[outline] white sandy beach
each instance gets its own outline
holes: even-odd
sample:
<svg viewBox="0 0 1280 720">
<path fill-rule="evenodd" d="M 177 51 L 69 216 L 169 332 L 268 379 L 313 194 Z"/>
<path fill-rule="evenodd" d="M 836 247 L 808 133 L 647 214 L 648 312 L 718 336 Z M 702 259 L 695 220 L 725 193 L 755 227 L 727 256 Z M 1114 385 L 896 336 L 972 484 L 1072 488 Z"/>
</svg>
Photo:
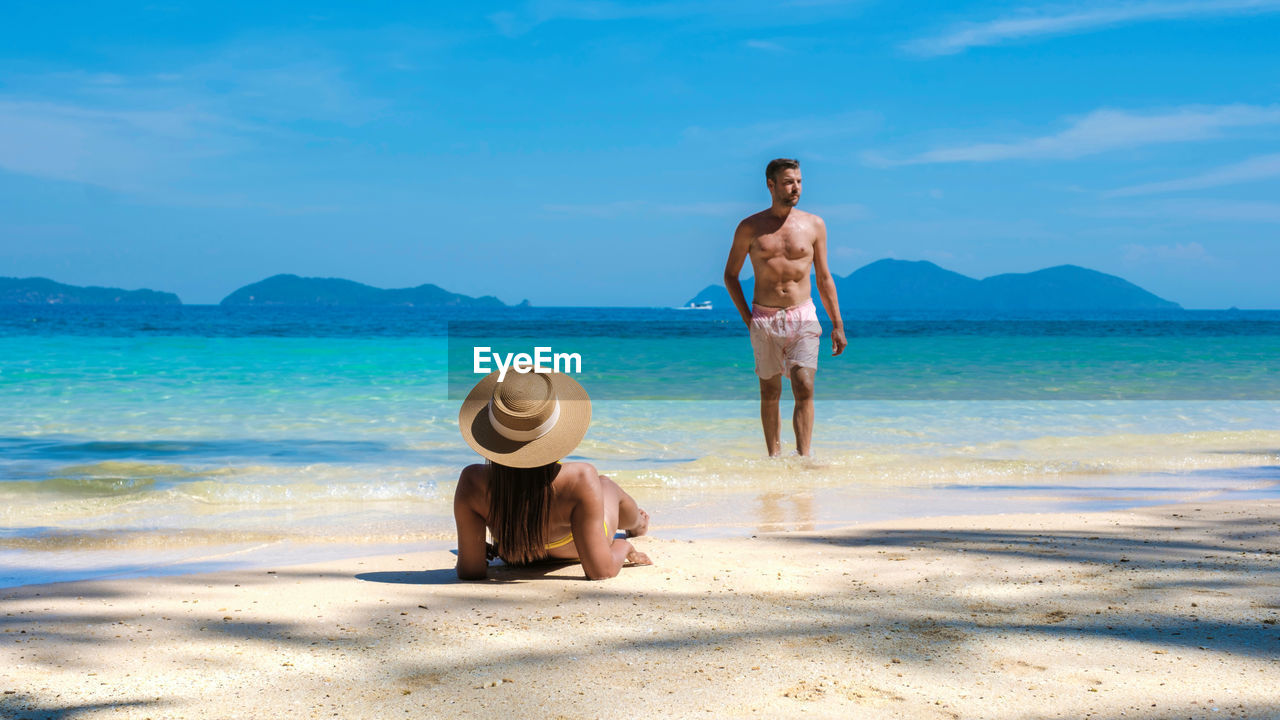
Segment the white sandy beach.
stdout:
<svg viewBox="0 0 1280 720">
<path fill-rule="evenodd" d="M 0 591 L 0 715 L 13 718 L 408 717 L 704 717 L 1117 718 L 1280 717 L 1280 502 L 1175 505 L 1108 513 L 950 517 L 862 525 L 838 531 L 695 541 L 664 539 L 659 517 L 653 535 L 636 541 L 657 565 L 629 568 L 610 582 L 586 582 L 579 567 L 494 570 L 490 583 L 456 583 L 451 553 L 442 551 L 213 574 L 30 586 Z"/>
</svg>

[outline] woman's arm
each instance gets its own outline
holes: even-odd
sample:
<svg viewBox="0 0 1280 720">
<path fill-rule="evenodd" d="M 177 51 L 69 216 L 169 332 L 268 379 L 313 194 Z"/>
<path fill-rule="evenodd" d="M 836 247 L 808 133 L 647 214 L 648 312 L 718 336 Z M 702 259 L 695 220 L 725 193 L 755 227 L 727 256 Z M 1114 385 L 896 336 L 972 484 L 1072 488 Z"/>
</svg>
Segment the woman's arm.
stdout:
<svg viewBox="0 0 1280 720">
<path fill-rule="evenodd" d="M 609 579 L 616 576 L 634 548 L 629 541 L 605 535 L 603 504 L 603 493 L 599 476 L 594 468 L 588 465 L 584 475 L 575 485 L 575 506 L 571 515 L 571 524 L 579 557 L 587 577 L 593 580 Z"/>
<path fill-rule="evenodd" d="M 472 468 L 484 466 L 470 466 L 462 471 L 456 488 L 454 500 L 454 511 L 458 540 L 458 559 L 456 567 L 457 575 L 460 580 L 483 580 L 487 578 L 487 563 L 485 541 L 486 528 L 484 518 L 474 508 L 472 501 L 477 491 Z"/>
</svg>

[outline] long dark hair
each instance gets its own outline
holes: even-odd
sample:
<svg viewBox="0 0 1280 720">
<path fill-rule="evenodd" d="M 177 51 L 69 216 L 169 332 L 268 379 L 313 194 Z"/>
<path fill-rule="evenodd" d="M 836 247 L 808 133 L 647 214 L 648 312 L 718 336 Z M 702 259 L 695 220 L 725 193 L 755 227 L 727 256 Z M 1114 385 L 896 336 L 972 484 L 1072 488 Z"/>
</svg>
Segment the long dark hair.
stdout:
<svg viewBox="0 0 1280 720">
<path fill-rule="evenodd" d="M 517 564 L 528 563 L 546 556 L 546 534 L 550 513 L 552 493 L 551 486 L 560 469 L 559 462 L 532 468 L 515 468 L 488 461 L 489 481 L 489 522 L 498 554 L 506 563 Z"/>
</svg>

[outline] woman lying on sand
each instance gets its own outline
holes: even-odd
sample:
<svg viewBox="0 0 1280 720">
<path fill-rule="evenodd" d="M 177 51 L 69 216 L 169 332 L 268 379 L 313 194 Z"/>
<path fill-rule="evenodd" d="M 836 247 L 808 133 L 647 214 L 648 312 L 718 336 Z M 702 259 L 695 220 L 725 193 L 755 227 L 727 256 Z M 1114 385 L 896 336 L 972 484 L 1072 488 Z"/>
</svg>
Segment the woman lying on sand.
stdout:
<svg viewBox="0 0 1280 720">
<path fill-rule="evenodd" d="M 647 532 L 649 517 L 622 488 L 587 463 L 560 463 L 584 438 L 591 416 L 590 400 L 582 386 L 566 375 L 509 372 L 501 384 L 496 371 L 485 378 L 470 392 L 460 411 L 459 425 L 465 441 L 489 462 L 465 467 L 460 476 L 453 503 L 458 536 L 457 576 L 464 581 L 486 579 L 489 555 L 485 540 L 486 528 L 493 534 L 495 554 L 509 564 L 523 564 L 546 559 L 580 560 L 587 577 L 594 580 L 615 577 L 625 563 L 647 565 L 652 563 L 626 539 L 613 537 L 620 528 L 630 538 Z"/>
</svg>

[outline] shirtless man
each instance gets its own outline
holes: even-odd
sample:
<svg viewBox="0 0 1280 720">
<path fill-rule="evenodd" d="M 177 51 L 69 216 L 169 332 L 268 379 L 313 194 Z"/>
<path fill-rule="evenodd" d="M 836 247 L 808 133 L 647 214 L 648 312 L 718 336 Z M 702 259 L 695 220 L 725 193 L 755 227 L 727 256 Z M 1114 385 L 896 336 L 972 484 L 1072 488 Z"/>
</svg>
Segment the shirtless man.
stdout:
<svg viewBox="0 0 1280 720">
<path fill-rule="evenodd" d="M 766 168 L 767 186 L 773 199 L 770 208 L 746 218 L 738 225 L 724 272 L 724 284 L 750 332 L 760 390 L 760 414 L 768 454 L 775 457 L 781 455 L 779 403 L 783 372 L 789 375 L 794 399 L 793 423 L 799 455 L 809 456 L 814 415 L 813 388 L 822 331 L 811 296 L 810 270 L 814 269 L 820 299 L 832 321 L 832 355 L 840 355 L 847 345 L 834 280 L 828 267 L 825 223 L 820 217 L 795 208 L 801 193 L 802 180 L 798 160 L 774 159 Z M 751 259 L 755 280 L 753 304 L 748 306 L 738 277 L 747 256 Z"/>
</svg>

